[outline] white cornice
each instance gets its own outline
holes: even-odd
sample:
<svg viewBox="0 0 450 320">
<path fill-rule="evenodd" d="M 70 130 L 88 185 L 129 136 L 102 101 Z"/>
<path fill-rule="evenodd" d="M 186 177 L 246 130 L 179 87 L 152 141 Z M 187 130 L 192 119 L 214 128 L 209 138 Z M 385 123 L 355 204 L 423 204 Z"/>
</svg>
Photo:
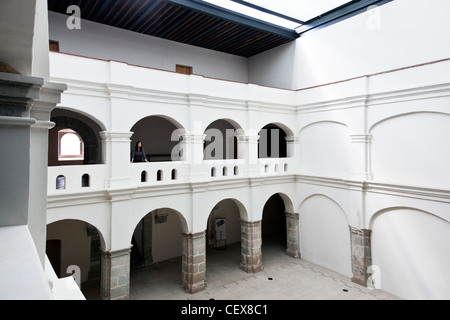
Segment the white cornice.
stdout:
<svg viewBox="0 0 450 320">
<path fill-rule="evenodd" d="M 353 180 L 332 178 L 315 176 L 297 175 L 296 178 L 296 182 L 312 185 L 316 185 L 324 187 L 335 188 L 371 193 L 375 193 L 412 198 L 416 199 L 441 202 L 450 203 L 450 190 L 440 189 L 429 187 L 411 186 L 375 181 L 359 181 Z"/>
</svg>

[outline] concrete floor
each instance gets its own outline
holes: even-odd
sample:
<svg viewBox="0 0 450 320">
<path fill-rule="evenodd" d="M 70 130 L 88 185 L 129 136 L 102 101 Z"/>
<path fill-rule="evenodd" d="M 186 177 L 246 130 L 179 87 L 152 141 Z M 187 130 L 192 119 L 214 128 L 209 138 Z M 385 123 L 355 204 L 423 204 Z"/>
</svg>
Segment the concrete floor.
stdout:
<svg viewBox="0 0 450 320">
<path fill-rule="evenodd" d="M 254 274 L 249 274 L 239 269 L 240 257 L 240 245 L 227 246 L 226 250 L 207 249 L 207 285 L 206 290 L 195 294 L 186 293 L 181 287 L 181 258 L 149 267 L 133 268 L 130 273 L 130 300 L 273 300 L 402 300 L 381 290 L 367 288 L 354 283 L 349 278 L 301 259 L 294 259 L 284 254 L 284 250 L 280 243 L 266 241 L 262 247 L 264 271 Z M 99 282 L 91 287 L 84 288 L 83 292 L 88 300 L 99 300 Z"/>
</svg>

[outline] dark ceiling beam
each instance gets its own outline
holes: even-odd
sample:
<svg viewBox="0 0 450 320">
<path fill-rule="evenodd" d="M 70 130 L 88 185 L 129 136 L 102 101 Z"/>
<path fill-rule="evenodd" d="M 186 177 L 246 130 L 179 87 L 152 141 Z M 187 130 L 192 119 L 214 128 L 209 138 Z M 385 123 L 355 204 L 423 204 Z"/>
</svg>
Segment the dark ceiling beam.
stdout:
<svg viewBox="0 0 450 320">
<path fill-rule="evenodd" d="M 216 6 L 212 4 L 197 0 L 164 0 L 166 1 L 186 7 L 207 14 L 218 17 L 221 19 L 227 20 L 233 22 L 270 33 L 276 34 L 280 36 L 294 40 L 294 39 L 298 38 L 298 34 L 293 30 L 286 28 L 281 27 L 267 22 L 249 17 L 221 7 Z"/>
<path fill-rule="evenodd" d="M 332 10 L 325 13 L 317 17 L 305 22 L 302 26 L 296 29 L 300 36 L 305 33 L 314 29 L 319 29 L 349 18 L 356 15 L 366 11 L 368 7 L 373 6 L 380 6 L 394 0 L 355 0 L 350 2 Z"/>
</svg>

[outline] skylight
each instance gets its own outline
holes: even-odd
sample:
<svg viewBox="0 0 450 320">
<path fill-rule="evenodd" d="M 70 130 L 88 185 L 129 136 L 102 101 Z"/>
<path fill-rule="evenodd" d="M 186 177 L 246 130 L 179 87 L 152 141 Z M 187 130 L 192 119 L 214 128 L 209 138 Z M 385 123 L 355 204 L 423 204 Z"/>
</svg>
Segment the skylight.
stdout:
<svg viewBox="0 0 450 320">
<path fill-rule="evenodd" d="M 275 0 L 245 0 L 244 2 L 256 5 L 267 9 L 305 22 L 347 3 L 352 2 L 347 0 Z"/>
<path fill-rule="evenodd" d="M 345 0 L 202 0 L 205 2 L 260 20 L 264 21 L 289 29 L 293 30 L 303 25 L 303 23 L 320 16 L 327 12 L 349 3 L 353 1 Z"/>
<path fill-rule="evenodd" d="M 247 6 L 236 2 L 231 0 L 202 0 L 205 2 L 221 7 L 225 9 L 245 15 L 253 18 L 271 23 L 292 30 L 299 26 L 299 23 L 294 22 L 289 20 L 278 17 L 275 15 L 264 12 Z"/>
</svg>

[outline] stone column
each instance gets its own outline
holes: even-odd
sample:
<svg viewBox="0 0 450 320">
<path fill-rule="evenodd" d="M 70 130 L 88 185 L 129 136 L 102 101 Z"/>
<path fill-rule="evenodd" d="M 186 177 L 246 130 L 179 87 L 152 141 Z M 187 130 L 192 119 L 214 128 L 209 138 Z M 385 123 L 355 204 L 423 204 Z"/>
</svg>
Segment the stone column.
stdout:
<svg viewBox="0 0 450 320">
<path fill-rule="evenodd" d="M 359 229 L 351 227 L 350 226 L 351 242 L 352 271 L 353 273 L 352 281 L 363 286 L 366 286 L 366 283 L 369 276 L 367 272 L 368 267 L 372 265 L 371 248 L 371 230 Z"/>
<path fill-rule="evenodd" d="M 124 300 L 129 299 L 129 286 L 130 264 L 130 256 L 131 248 L 126 248 L 122 250 L 110 251 L 102 251 L 101 270 L 101 298 L 104 300 Z"/>
<path fill-rule="evenodd" d="M 143 241 L 144 261 L 144 265 L 147 266 L 153 264 L 152 243 L 153 222 L 153 218 L 152 214 L 147 214 L 143 219 Z"/>
<path fill-rule="evenodd" d="M 196 293 L 205 289 L 206 285 L 206 251 L 205 244 L 206 246 L 205 231 L 197 233 L 189 233 L 183 234 L 182 257 L 182 286 L 185 291 L 189 293 Z"/>
<path fill-rule="evenodd" d="M 296 258 L 300 258 L 299 243 L 299 213 L 292 213 L 286 212 L 286 217 L 287 239 L 287 245 L 286 254 L 291 257 Z"/>
<path fill-rule="evenodd" d="M 261 248 L 262 244 L 262 240 L 261 221 L 250 222 L 241 220 L 241 261 L 240 268 L 248 273 L 255 273 L 259 272 L 263 270 L 262 259 L 262 252 Z"/>
</svg>

